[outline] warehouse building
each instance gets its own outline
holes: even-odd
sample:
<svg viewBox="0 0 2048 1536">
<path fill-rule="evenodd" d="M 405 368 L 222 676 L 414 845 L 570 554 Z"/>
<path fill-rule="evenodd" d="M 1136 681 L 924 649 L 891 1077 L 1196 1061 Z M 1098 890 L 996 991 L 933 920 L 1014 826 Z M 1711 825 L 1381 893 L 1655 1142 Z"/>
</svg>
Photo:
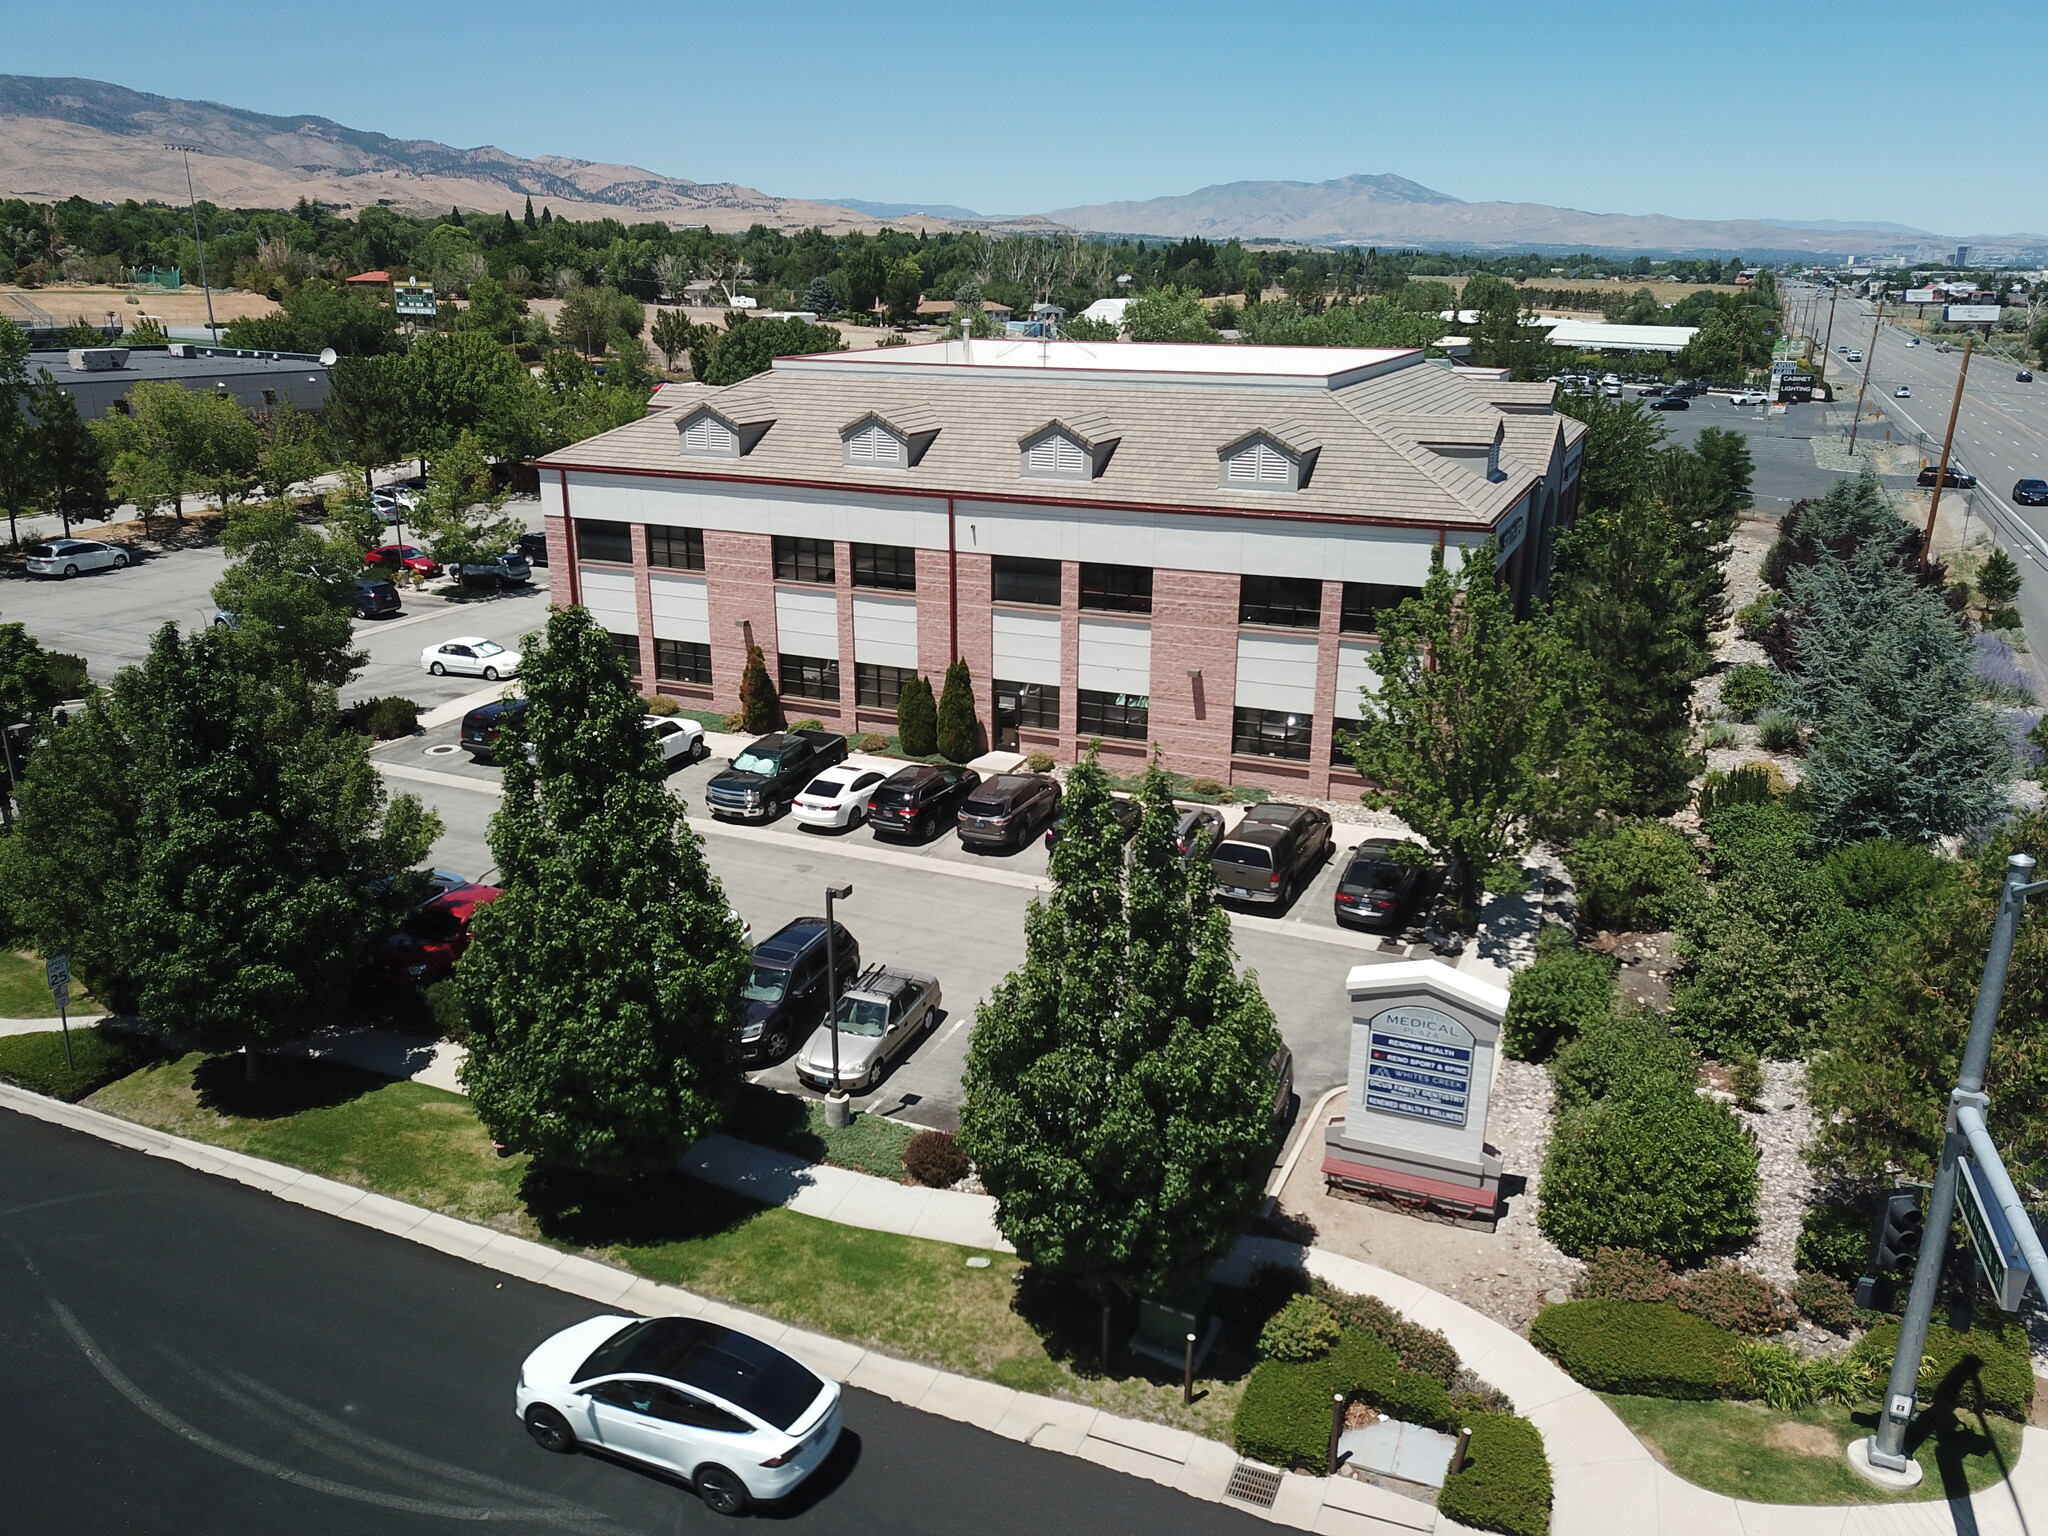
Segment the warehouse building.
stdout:
<svg viewBox="0 0 2048 1536">
<path fill-rule="evenodd" d="M 966 659 L 988 743 L 1070 760 L 1094 737 L 1118 767 L 1135 766 L 1157 742 L 1169 767 L 1188 774 L 1319 795 L 1360 781 L 1341 761 L 1339 735 L 1374 682 L 1377 614 L 1421 586 L 1438 552 L 1453 563 L 1493 538 L 1503 578 L 1524 602 L 1543 590 L 1554 536 L 1576 509 L 1583 426 L 1554 412 L 1551 385 L 1507 382 L 1495 371 L 1455 370 L 1416 351 L 1028 341 L 946 343 L 779 359 L 771 371 L 559 451 L 539 461 L 555 601 L 582 603 L 609 629 L 644 688 L 701 708 L 734 709 L 748 643 L 761 645 L 791 717 L 814 716 L 844 731 L 892 731 L 898 690 L 916 672 L 937 684 L 951 657 Z"/>
<path fill-rule="evenodd" d="M 125 410 L 127 396 L 137 383 L 147 380 L 171 381 L 187 389 L 226 395 L 254 413 L 286 401 L 303 411 L 318 410 L 329 397 L 328 361 L 309 355 L 174 343 L 167 347 L 132 348 L 113 346 L 30 352 L 26 371 L 32 380 L 46 369 L 87 421 Z"/>
</svg>

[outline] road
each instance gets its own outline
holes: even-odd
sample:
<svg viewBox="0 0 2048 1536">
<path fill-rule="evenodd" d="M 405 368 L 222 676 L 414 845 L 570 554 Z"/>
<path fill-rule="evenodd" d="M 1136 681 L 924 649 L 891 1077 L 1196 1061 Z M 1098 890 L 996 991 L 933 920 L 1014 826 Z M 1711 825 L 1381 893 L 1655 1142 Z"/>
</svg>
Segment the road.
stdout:
<svg viewBox="0 0 2048 1536">
<path fill-rule="evenodd" d="M 530 1444 L 511 1412 L 516 1366 L 540 1339 L 597 1311 L 591 1304 L 184 1168 L 5 1112 L 0 1114 L 0 1347 L 8 1388 L 0 1397 L 0 1438 L 8 1445 L 5 1526 L 13 1531 L 170 1536 L 415 1536 L 494 1526 L 656 1536 L 733 1530 L 678 1485 L 589 1455 L 553 1456 Z M 798 1533 L 1033 1536 L 1048 1531 L 1133 1533 L 1142 1536 L 1245 1536 L 1271 1528 L 1250 1515 L 849 1390 L 844 1446 L 790 1505 L 764 1517 Z"/>
</svg>

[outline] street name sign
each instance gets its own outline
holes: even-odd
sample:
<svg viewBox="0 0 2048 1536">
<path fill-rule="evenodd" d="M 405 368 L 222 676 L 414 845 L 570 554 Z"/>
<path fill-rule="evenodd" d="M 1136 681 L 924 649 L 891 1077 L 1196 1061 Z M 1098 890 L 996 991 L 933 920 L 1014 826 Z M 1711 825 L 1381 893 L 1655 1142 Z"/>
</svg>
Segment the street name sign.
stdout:
<svg viewBox="0 0 2048 1536">
<path fill-rule="evenodd" d="M 1961 1198 L 1957 1204 L 1979 1267 L 2001 1310 L 2016 1312 L 2025 1293 L 2030 1272 L 2006 1216 L 1995 1200 L 1987 1199 L 1973 1157 L 1966 1153 L 1958 1158 Z"/>
</svg>

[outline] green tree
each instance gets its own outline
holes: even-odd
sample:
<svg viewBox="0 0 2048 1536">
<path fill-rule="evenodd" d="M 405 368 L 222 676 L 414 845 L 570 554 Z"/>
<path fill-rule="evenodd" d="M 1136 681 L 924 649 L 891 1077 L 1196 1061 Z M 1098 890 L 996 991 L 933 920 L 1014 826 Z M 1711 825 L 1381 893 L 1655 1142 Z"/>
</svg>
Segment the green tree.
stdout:
<svg viewBox="0 0 2048 1536">
<path fill-rule="evenodd" d="M 143 380 L 128 392 L 128 413 L 109 415 L 90 424 L 108 459 L 114 491 L 124 500 L 134 502 L 145 514 L 167 505 L 182 522 L 186 494 L 211 493 L 223 502 L 247 487 L 257 468 L 261 444 L 256 427 L 242 407 L 230 397 L 186 389 L 170 380 Z"/>
<path fill-rule="evenodd" d="M 402 357 L 394 356 L 344 358 L 329 370 L 330 395 L 320 414 L 322 430 L 333 458 L 360 466 L 367 480 L 378 470 L 407 456 L 412 442 L 411 413 Z"/>
<path fill-rule="evenodd" d="M 749 954 L 644 727 L 642 704 L 607 635 L 585 610 L 571 605 L 551 612 L 545 636 L 527 640 L 521 680 L 531 704 L 519 729 L 532 752 L 505 755 L 504 801 L 489 830 L 502 894 L 474 919 L 474 937 L 456 974 L 470 1029 L 463 1083 L 493 1138 L 546 1164 L 612 1175 L 658 1171 L 721 1121 L 742 1081 L 738 1043 Z"/>
<path fill-rule="evenodd" d="M 487 336 L 469 331 L 423 335 L 400 360 L 399 380 L 409 452 L 430 460 L 448 450 L 466 433 L 475 433 L 485 454 L 507 458 L 523 457 L 544 407 L 541 392 L 523 366 Z"/>
<path fill-rule="evenodd" d="M 18 516 L 38 502 L 42 483 L 42 463 L 33 437 L 35 422 L 27 410 L 29 337 L 23 328 L 10 324 L 0 327 L 0 510 L 5 510 L 10 526 L 10 544 L 19 545 Z"/>
<path fill-rule="evenodd" d="M 1977 574 L 1977 584 L 1987 609 L 2007 607 L 2015 602 L 2023 586 L 2023 578 L 2017 563 L 2001 548 L 1995 547 L 1982 563 Z"/>
<path fill-rule="evenodd" d="M 937 748 L 940 754 L 955 762 L 966 762 L 978 754 L 979 730 L 969 669 L 965 661 L 957 658 L 947 668 L 937 705 Z"/>
<path fill-rule="evenodd" d="M 649 335 L 655 347 L 663 354 L 666 370 L 675 371 L 677 358 L 689 354 L 699 342 L 700 333 L 708 333 L 712 328 L 695 324 L 681 309 L 657 310 Z"/>
<path fill-rule="evenodd" d="M 1181 859 L 1173 835 L 1176 813 L 1165 773 L 1154 762 L 1140 790 L 1141 820 L 1128 857 L 1093 750 L 1068 778 L 1062 837 L 1053 853 L 1051 894 L 1027 911 L 1025 962 L 998 983 L 981 1007 L 969 1052 L 960 1142 L 998 1202 L 997 1225 L 1025 1260 L 1050 1275 L 1130 1294 L 1165 1295 L 1203 1274 L 1233 1244 L 1257 1204 L 1270 1158 L 1277 1030 L 1254 978 L 1236 970 L 1227 915 L 1215 906 L 1208 872 Z"/>
<path fill-rule="evenodd" d="M 928 681 L 918 674 L 905 680 L 900 690 L 897 714 L 899 743 L 906 754 L 914 758 L 927 758 L 938 751 L 938 715 L 935 697 Z"/>
<path fill-rule="evenodd" d="M 105 450 L 93 427 L 83 420 L 72 397 L 60 387 L 48 369 L 42 369 L 27 396 L 27 406 L 33 421 L 27 445 L 34 458 L 33 479 L 40 509 L 59 516 L 67 535 L 75 522 L 106 519 L 115 504 Z"/>
<path fill-rule="evenodd" d="M 344 283 L 317 279 L 305 282 L 284 296 L 278 314 L 231 320 L 222 339 L 230 347 L 316 355 L 330 347 L 343 357 L 363 357 L 396 351 L 399 347 L 396 315 L 389 305 Z"/>
<path fill-rule="evenodd" d="M 414 514 L 414 530 L 437 561 L 461 574 L 465 565 L 486 563 L 495 555 L 512 547 L 525 527 L 520 518 L 504 513 L 505 495 L 492 490 L 490 468 L 476 434 L 466 431 L 435 460 L 424 495 Z"/>
<path fill-rule="evenodd" d="M 243 655 L 242 668 L 253 675 L 266 675 L 273 669 L 288 669 L 317 684 L 339 688 L 363 665 L 367 654 L 352 647 L 354 581 L 363 569 L 361 550 L 350 540 L 302 523 L 288 502 L 269 501 L 229 509 L 221 540 L 234 558 L 211 592 L 218 610 L 233 615 L 233 644 Z"/>
<path fill-rule="evenodd" d="M 644 325 L 644 310 L 639 302 L 606 285 L 574 287 L 564 299 L 555 324 L 555 334 L 559 344 L 575 347 L 587 357 L 601 356 L 619 336 L 639 337 Z"/>
<path fill-rule="evenodd" d="M 839 307 L 835 301 L 833 287 L 830 279 L 822 274 L 811 279 L 802 296 L 799 308 L 823 318 L 831 314 Z"/>
<path fill-rule="evenodd" d="M 1144 342 L 1214 343 L 1220 338 L 1210 326 L 1198 290 L 1169 286 L 1136 294 L 1126 308 L 1123 320 L 1124 331 L 1129 340 Z"/>
<path fill-rule="evenodd" d="M 741 713 L 744 730 L 756 735 L 776 730 L 781 718 L 781 705 L 761 647 L 749 642 L 740 690 Z"/>
<path fill-rule="evenodd" d="M 744 320 L 725 331 L 714 333 L 707 350 L 704 370 L 696 375 L 703 383 L 719 386 L 728 385 L 767 370 L 777 356 L 845 350 L 846 343 L 835 328 L 794 319 Z M 692 352 L 693 369 L 697 356 Z"/>
<path fill-rule="evenodd" d="M 1610 399 L 1603 395 L 1564 395 L 1556 402 L 1559 412 L 1582 420 L 1588 428 L 1583 450 L 1581 512 L 1615 511 L 1655 491 L 1658 454 L 1667 432 L 1662 422 L 1644 409 L 1640 401 Z"/>
<path fill-rule="evenodd" d="M 329 460 L 321 439 L 318 417 L 297 409 L 289 400 L 265 408 L 254 417 L 258 440 L 253 479 L 254 488 L 267 499 L 283 499 L 294 486 L 311 480 L 329 468 Z"/>
<path fill-rule="evenodd" d="M 905 257 L 888 263 L 881 293 L 890 322 L 898 327 L 914 323 L 917 307 L 922 301 L 924 276 L 919 263 L 914 257 Z"/>
<path fill-rule="evenodd" d="M 1711 489 L 1705 510 L 1712 517 L 1731 517 L 1751 508 L 1754 465 L 1746 437 L 1741 432 L 1715 427 L 1702 429 L 1692 449 L 1705 467 Z"/>
</svg>

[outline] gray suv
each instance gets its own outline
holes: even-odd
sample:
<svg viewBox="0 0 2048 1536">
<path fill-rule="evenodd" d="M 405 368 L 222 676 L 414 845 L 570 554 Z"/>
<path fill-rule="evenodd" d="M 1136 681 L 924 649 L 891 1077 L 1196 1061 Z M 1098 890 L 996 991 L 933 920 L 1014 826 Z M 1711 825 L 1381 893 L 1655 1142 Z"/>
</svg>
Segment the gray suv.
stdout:
<svg viewBox="0 0 2048 1536">
<path fill-rule="evenodd" d="M 1214 846 L 1210 861 L 1221 897 L 1249 903 L 1284 905 L 1314 874 L 1333 849 L 1329 814 L 1316 807 L 1274 802 L 1253 806 L 1235 828 Z"/>
</svg>

